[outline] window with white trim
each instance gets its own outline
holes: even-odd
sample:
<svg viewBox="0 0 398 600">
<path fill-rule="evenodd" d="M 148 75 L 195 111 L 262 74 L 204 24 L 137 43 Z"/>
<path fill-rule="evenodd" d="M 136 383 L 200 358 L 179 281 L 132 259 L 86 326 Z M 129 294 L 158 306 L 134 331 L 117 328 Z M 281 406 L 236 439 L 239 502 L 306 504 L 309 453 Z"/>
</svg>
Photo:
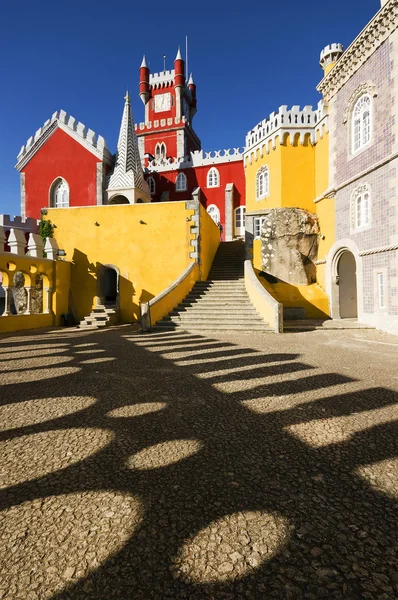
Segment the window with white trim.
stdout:
<svg viewBox="0 0 398 600">
<path fill-rule="evenodd" d="M 355 104 L 352 114 L 352 153 L 357 152 L 368 145 L 371 140 L 371 116 L 372 102 L 369 94 L 363 94 L 358 99 Z"/>
<path fill-rule="evenodd" d="M 50 202 L 51 206 L 58 208 L 69 207 L 69 187 L 66 181 L 60 178 L 53 184 Z"/>
<path fill-rule="evenodd" d="M 384 272 L 380 272 L 378 274 L 377 272 L 377 277 L 378 299 L 378 306 L 381 310 L 385 308 L 385 295 L 384 276 Z"/>
<path fill-rule="evenodd" d="M 176 191 L 186 191 L 187 189 L 187 181 L 186 177 L 184 173 L 179 173 L 176 180 Z"/>
<path fill-rule="evenodd" d="M 208 171 L 207 176 L 207 187 L 210 188 L 215 187 L 219 187 L 220 183 L 220 179 L 219 172 L 215 167 L 213 167 Z"/>
<path fill-rule="evenodd" d="M 149 187 L 150 194 L 151 196 L 155 194 L 156 188 L 156 186 L 155 181 L 153 177 L 149 177 L 147 180 L 147 183 Z"/>
<path fill-rule="evenodd" d="M 352 198 L 352 231 L 366 229 L 370 227 L 371 219 L 371 198 L 370 189 L 367 184 L 363 184 L 354 191 Z"/>
<path fill-rule="evenodd" d="M 217 225 L 219 224 L 220 220 L 220 212 L 217 206 L 213 204 L 211 205 L 209 205 L 206 210 L 209 215 Z"/>
<path fill-rule="evenodd" d="M 240 229 L 245 227 L 245 216 L 246 208 L 243 206 L 239 206 L 235 211 L 235 227 L 236 229 Z"/>
<path fill-rule="evenodd" d="M 255 217 L 254 220 L 254 232 L 253 230 L 254 237 L 255 239 L 259 239 L 261 235 L 261 231 L 263 222 L 264 222 L 266 217 Z"/>
<path fill-rule="evenodd" d="M 269 171 L 268 166 L 264 165 L 257 171 L 256 178 L 256 199 L 259 200 L 264 198 L 269 195 Z"/>
<path fill-rule="evenodd" d="M 155 159 L 158 160 L 162 161 L 166 160 L 167 154 L 167 150 L 166 146 L 164 142 L 160 143 L 157 143 L 155 149 Z"/>
</svg>

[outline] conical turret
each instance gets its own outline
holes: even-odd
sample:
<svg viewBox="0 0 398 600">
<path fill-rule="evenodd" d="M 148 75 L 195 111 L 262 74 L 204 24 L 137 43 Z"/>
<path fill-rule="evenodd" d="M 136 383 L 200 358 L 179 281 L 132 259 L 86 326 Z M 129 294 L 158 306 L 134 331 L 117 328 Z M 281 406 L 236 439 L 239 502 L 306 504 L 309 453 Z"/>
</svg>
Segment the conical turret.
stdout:
<svg viewBox="0 0 398 600">
<path fill-rule="evenodd" d="M 150 72 L 149 68 L 147 64 L 145 54 L 140 67 L 140 81 L 139 88 L 140 92 L 139 95 L 145 106 L 150 98 L 150 91 L 149 78 Z"/>
<path fill-rule="evenodd" d="M 125 196 L 130 203 L 135 203 L 139 194 L 141 200 L 149 200 L 149 190 L 144 178 L 134 126 L 129 93 L 127 92 L 125 98 L 125 102 L 118 141 L 116 160 L 114 170 L 109 180 L 108 189 L 108 200 L 112 200 L 112 196 L 116 193 Z"/>
</svg>

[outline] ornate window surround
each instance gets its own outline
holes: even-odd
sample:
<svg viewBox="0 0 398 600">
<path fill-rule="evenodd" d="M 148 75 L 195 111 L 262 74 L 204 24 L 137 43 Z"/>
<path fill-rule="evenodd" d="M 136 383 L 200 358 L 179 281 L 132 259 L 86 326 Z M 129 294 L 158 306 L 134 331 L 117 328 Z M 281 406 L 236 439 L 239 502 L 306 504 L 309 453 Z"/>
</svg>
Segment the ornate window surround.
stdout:
<svg viewBox="0 0 398 600">
<path fill-rule="evenodd" d="M 183 172 L 179 172 L 177 176 L 176 181 L 175 188 L 177 192 L 186 191 L 187 189 L 187 180 L 186 176 Z"/>
<path fill-rule="evenodd" d="M 353 190 L 350 200 L 350 234 L 358 233 L 365 231 L 371 228 L 372 200 L 371 188 L 369 184 L 365 182 L 363 182 Z M 367 194 L 367 222 L 357 225 L 358 200 L 361 199 L 361 202 L 365 200 L 365 194 Z M 361 213 L 361 220 L 362 218 L 362 211 Z"/>
<path fill-rule="evenodd" d="M 269 168 L 267 165 L 264 165 L 258 169 L 256 173 L 256 200 L 258 201 L 265 198 L 269 196 L 270 184 L 269 186 L 270 181 Z M 260 186 L 262 180 L 262 190 L 260 193 Z"/>
<path fill-rule="evenodd" d="M 369 147 L 373 143 L 374 121 L 374 114 L 375 104 L 373 99 L 378 96 L 378 90 L 376 85 L 373 82 L 369 81 L 361 84 L 355 89 L 350 98 L 345 109 L 342 123 L 345 125 L 349 125 L 347 132 L 347 150 L 348 160 L 354 158 Z M 354 112 L 358 101 L 363 95 L 368 95 L 370 99 L 370 139 L 366 144 L 354 151 Z"/>
<path fill-rule="evenodd" d="M 210 168 L 207 174 L 207 186 L 208 188 L 212 188 L 219 187 L 220 185 L 220 175 L 218 170 L 214 167 L 213 167 L 211 168 Z"/>
<path fill-rule="evenodd" d="M 49 206 L 55 208 L 65 208 L 70 206 L 70 188 L 68 182 L 61 176 L 57 176 L 51 184 L 49 190 Z M 67 203 L 57 206 L 56 201 L 56 192 L 59 186 L 63 185 L 65 186 L 67 193 Z"/>
</svg>

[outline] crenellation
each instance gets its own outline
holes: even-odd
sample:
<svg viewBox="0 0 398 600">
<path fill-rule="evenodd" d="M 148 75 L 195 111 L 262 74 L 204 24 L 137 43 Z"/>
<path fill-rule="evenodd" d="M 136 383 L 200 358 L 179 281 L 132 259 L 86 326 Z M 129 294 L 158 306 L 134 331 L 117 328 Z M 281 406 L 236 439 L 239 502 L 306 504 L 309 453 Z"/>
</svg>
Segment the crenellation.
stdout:
<svg viewBox="0 0 398 600">
<path fill-rule="evenodd" d="M 25 157 L 34 146 L 45 140 L 52 129 L 54 123 L 57 123 L 60 127 L 66 131 L 71 132 L 86 142 L 89 147 L 97 151 L 99 155 L 105 156 L 109 159 L 111 155 L 106 144 L 105 139 L 83 124 L 75 119 L 72 115 L 69 115 L 62 109 L 53 113 L 51 118 L 46 121 L 42 127 L 37 130 L 35 134 L 28 139 L 25 145 L 22 146 L 17 158 L 17 168 L 21 168 L 25 161 Z"/>
<path fill-rule="evenodd" d="M 32 218 L 26 218 L 19 216 L 14 216 L 12 219 L 11 216 L 7 214 L 0 214 L 0 227 L 3 227 L 5 230 L 13 228 L 22 230 L 26 232 L 37 233 L 39 229 L 39 225 L 40 221 Z"/>
<path fill-rule="evenodd" d="M 256 125 L 252 130 L 247 133 L 246 138 L 245 153 L 251 152 L 249 158 L 250 164 L 256 154 L 257 150 L 260 150 L 260 155 L 263 156 L 264 148 L 268 155 L 271 146 L 275 150 L 277 137 L 282 144 L 288 135 L 290 136 L 290 143 L 293 144 L 297 133 L 300 137 L 300 143 L 304 144 L 306 136 L 310 136 L 310 142 L 314 145 L 319 137 L 323 137 L 324 129 L 322 125 L 326 122 L 326 130 L 328 130 L 328 116 L 323 101 L 319 100 L 316 110 L 310 105 L 306 105 L 301 109 L 299 105 L 293 105 L 289 111 L 287 105 L 280 106 L 277 112 L 273 112 L 265 119 Z"/>
<path fill-rule="evenodd" d="M 159 172 L 173 170 L 177 170 L 195 167 L 205 166 L 229 162 L 239 161 L 243 160 L 243 149 L 239 148 L 228 149 L 215 151 L 205 152 L 203 150 L 191 152 L 190 155 L 180 158 L 171 158 L 164 160 L 154 160 L 149 162 L 147 169 L 148 172 Z"/>
</svg>

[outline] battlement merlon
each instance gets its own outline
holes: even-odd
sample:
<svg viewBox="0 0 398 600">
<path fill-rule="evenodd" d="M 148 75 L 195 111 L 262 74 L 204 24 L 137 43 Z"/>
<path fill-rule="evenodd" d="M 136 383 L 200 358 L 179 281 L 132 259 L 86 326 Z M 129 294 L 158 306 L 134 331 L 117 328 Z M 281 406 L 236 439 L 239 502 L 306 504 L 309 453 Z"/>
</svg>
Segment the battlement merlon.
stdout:
<svg viewBox="0 0 398 600">
<path fill-rule="evenodd" d="M 173 85 L 174 81 L 175 73 L 175 69 L 171 70 L 168 70 L 155 73 L 149 73 L 149 84 L 154 87 L 160 84 L 164 84 Z"/>
<path fill-rule="evenodd" d="M 320 100 L 316 109 L 314 111 L 312 106 L 308 105 L 301 109 L 299 105 L 294 106 L 290 109 L 285 105 L 279 107 L 278 111 L 270 114 L 270 116 L 259 123 L 251 130 L 247 133 L 246 137 L 245 152 L 265 140 L 279 129 L 284 129 L 294 131 L 306 130 L 306 132 L 314 132 L 324 118 L 328 115 L 323 100 Z"/>
<path fill-rule="evenodd" d="M 58 127 L 70 135 L 101 160 L 112 165 L 112 157 L 105 140 L 102 136 L 97 134 L 82 123 L 78 121 L 72 116 L 67 114 L 63 109 L 55 112 L 50 119 L 45 122 L 43 126 L 38 129 L 35 134 L 28 139 L 25 145 L 22 146 L 17 158 L 17 162 L 16 166 L 17 170 L 21 170 L 35 153 L 55 131 Z"/>
<path fill-rule="evenodd" d="M 161 119 L 147 122 L 135 123 L 135 130 L 137 137 L 151 133 L 153 133 L 154 130 L 166 128 L 170 128 L 170 130 L 176 129 L 180 129 L 184 128 L 188 129 L 189 133 L 195 140 L 200 146 L 201 142 L 199 138 L 192 128 L 190 124 L 187 120 L 185 116 L 180 117 L 172 117 L 165 119 Z"/>
<path fill-rule="evenodd" d="M 26 218 L 19 216 L 14 216 L 12 219 L 11 216 L 6 214 L 0 214 L 0 227 L 6 230 L 11 228 L 21 230 L 25 232 L 34 233 L 38 233 L 40 221 L 32 218 Z"/>
<path fill-rule="evenodd" d="M 243 161 L 243 149 L 239 148 L 234 148 L 232 149 L 228 149 L 215 151 L 205 152 L 203 150 L 191 152 L 189 156 L 175 159 L 157 160 L 156 159 L 150 162 L 145 170 L 146 173 L 163 172 L 174 170 L 188 169 L 194 167 L 211 166 L 224 163 L 232 162 Z"/>
</svg>

